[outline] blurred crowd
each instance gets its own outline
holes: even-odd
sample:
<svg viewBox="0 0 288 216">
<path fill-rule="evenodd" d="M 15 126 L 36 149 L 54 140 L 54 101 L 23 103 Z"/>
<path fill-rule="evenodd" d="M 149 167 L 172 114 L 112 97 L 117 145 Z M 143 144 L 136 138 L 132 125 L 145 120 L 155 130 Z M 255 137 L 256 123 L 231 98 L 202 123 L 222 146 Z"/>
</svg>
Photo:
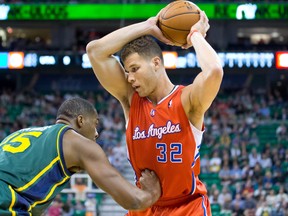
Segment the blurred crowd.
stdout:
<svg viewBox="0 0 288 216">
<path fill-rule="evenodd" d="M 205 120 L 205 126 L 206 130 L 201 148 L 201 179 L 207 184 L 212 210 L 233 215 L 261 215 L 282 216 L 288 215 L 288 181 L 287 177 L 288 173 L 288 104 L 279 93 L 267 94 L 267 92 L 251 93 L 243 90 L 231 93 L 220 93 L 207 113 Z M 99 131 L 100 135 L 97 141 L 105 151 L 111 163 L 121 172 L 123 171 L 123 164 L 126 159 L 125 140 L 125 122 L 120 104 L 105 91 L 77 93 L 60 93 L 40 94 L 36 92 L 16 92 L 3 89 L 0 94 L 0 141 L 10 133 L 23 127 L 45 125 L 54 123 L 57 109 L 63 100 L 70 97 L 79 96 L 87 99 L 94 104 L 99 113 L 100 120 Z M 72 204 L 68 204 L 59 198 L 53 203 L 53 208 L 60 209 L 63 213 L 69 206 L 69 212 L 61 215 L 75 215 L 75 211 L 83 211 L 87 208 L 84 203 L 88 200 L 77 200 Z M 52 213 L 48 216 L 60 215 Z"/>
<path fill-rule="evenodd" d="M 288 215 L 288 182 L 286 177 L 288 173 L 288 134 L 287 130 L 288 122 L 288 103 L 276 92 L 273 94 L 252 94 L 245 91 L 241 91 L 222 98 L 220 95 L 209 110 L 206 119 L 206 131 L 201 149 L 202 150 L 201 166 L 202 180 L 209 185 L 208 190 L 210 200 L 212 207 L 221 209 L 221 212 L 227 212 L 233 215 L 254 215 L 258 216 L 267 215 Z"/>
</svg>

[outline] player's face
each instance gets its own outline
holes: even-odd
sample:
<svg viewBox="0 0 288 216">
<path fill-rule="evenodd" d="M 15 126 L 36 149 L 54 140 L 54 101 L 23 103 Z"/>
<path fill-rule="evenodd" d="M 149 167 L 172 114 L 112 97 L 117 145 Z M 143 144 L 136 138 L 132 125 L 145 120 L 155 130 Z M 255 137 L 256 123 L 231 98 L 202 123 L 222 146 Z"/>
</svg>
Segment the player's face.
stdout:
<svg viewBox="0 0 288 216">
<path fill-rule="evenodd" d="M 99 122 L 97 113 L 95 113 L 95 114 L 87 116 L 84 118 L 83 125 L 80 132 L 82 135 L 89 139 L 96 141 L 96 139 L 99 135 L 97 130 L 98 122 Z"/>
<path fill-rule="evenodd" d="M 140 97 L 144 97 L 149 96 L 154 89 L 156 82 L 157 84 L 157 79 L 155 73 L 153 62 L 142 57 L 137 53 L 132 53 L 134 54 L 129 55 L 124 62 L 125 72 L 126 70 L 127 76 L 128 82 L 129 82 L 134 90 L 137 91 Z"/>
</svg>

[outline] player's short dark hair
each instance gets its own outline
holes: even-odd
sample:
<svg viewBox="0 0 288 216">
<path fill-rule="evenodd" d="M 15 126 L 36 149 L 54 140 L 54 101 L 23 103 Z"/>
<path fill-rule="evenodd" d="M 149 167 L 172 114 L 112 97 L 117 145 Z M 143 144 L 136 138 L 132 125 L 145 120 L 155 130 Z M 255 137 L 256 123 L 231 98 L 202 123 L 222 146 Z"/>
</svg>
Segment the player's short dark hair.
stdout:
<svg viewBox="0 0 288 216">
<path fill-rule="evenodd" d="M 77 97 L 73 98 L 71 98 L 66 100 L 63 102 L 58 110 L 57 115 L 57 119 L 61 117 L 62 116 L 64 116 L 70 119 L 77 118 L 77 116 L 81 115 L 85 116 L 94 115 L 96 114 L 97 116 L 97 112 L 93 105 L 88 101 L 84 99 Z"/>
<path fill-rule="evenodd" d="M 161 48 L 160 47 L 153 37 L 146 35 L 141 37 L 140 37 L 126 44 L 123 48 L 121 52 L 120 57 L 121 61 L 124 62 L 128 56 L 134 53 L 138 53 L 141 56 L 147 58 L 152 58 L 156 56 L 160 57 L 163 62 L 163 57 Z"/>
</svg>

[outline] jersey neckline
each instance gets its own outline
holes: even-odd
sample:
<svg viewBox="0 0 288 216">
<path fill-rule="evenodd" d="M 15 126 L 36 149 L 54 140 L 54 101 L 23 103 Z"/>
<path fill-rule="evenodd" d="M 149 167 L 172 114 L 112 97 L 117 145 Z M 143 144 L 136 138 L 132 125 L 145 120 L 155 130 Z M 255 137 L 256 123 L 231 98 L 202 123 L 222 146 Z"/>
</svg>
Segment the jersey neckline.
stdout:
<svg viewBox="0 0 288 216">
<path fill-rule="evenodd" d="M 156 105 L 159 105 L 160 104 L 166 99 L 170 96 L 178 89 L 179 85 L 174 85 L 174 86 L 170 93 L 159 101 Z M 147 97 L 146 98 L 150 103 L 154 103 Z"/>
</svg>

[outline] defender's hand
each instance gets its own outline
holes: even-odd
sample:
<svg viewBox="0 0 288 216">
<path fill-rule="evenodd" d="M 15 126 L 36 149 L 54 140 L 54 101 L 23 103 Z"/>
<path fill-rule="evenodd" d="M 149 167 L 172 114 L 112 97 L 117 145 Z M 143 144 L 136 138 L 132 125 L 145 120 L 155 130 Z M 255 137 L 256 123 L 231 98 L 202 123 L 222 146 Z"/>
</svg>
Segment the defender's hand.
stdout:
<svg viewBox="0 0 288 216">
<path fill-rule="evenodd" d="M 142 189 L 150 193 L 151 193 L 152 196 L 155 203 L 160 197 L 161 195 L 161 188 L 160 184 L 159 179 L 155 173 L 156 172 L 151 171 L 147 169 L 146 169 L 141 173 L 142 175 L 139 180 L 139 182 L 141 186 Z"/>
</svg>

